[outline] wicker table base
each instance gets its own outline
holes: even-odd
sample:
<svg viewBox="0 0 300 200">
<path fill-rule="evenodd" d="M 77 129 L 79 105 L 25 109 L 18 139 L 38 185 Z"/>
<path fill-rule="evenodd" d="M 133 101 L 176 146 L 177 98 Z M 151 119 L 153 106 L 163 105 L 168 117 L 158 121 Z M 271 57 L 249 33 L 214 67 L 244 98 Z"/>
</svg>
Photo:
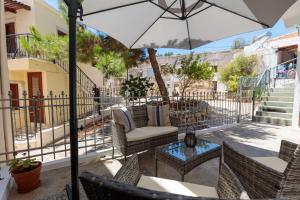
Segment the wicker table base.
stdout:
<svg viewBox="0 0 300 200">
<path fill-rule="evenodd" d="M 155 175 L 158 176 L 158 161 L 161 161 L 169 165 L 177 171 L 178 171 L 181 176 L 181 181 L 184 181 L 184 175 L 196 167 L 205 162 L 211 159 L 215 158 L 220 157 L 220 167 L 221 165 L 221 145 L 215 144 L 205 140 L 198 139 L 197 144 L 195 148 L 190 148 L 185 145 L 184 141 L 180 141 L 172 143 L 162 146 L 156 148 L 155 153 Z"/>
</svg>

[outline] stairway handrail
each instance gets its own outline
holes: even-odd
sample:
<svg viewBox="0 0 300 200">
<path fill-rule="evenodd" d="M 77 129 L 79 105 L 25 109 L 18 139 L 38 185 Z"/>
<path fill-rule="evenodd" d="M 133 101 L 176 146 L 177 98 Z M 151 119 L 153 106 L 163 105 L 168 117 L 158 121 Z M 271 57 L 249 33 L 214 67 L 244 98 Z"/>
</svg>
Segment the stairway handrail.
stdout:
<svg viewBox="0 0 300 200">
<path fill-rule="evenodd" d="M 257 83 L 256 86 L 257 87 L 260 85 L 263 78 L 267 71 L 268 73 L 268 70 L 271 74 L 271 71 L 275 69 L 277 72 L 277 69 L 279 66 L 294 62 L 295 61 L 297 61 L 297 58 L 292 58 L 294 59 L 291 59 L 282 63 L 278 64 L 274 67 L 270 67 L 264 70 L 264 72 L 257 76 L 261 77 L 259 78 Z"/>
</svg>

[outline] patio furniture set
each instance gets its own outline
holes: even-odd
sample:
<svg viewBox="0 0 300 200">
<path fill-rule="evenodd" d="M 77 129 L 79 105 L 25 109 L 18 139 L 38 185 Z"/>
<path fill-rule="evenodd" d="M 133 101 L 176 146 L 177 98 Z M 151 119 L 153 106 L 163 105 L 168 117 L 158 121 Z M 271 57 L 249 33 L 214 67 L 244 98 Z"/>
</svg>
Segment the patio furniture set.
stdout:
<svg viewBox="0 0 300 200">
<path fill-rule="evenodd" d="M 167 117 L 168 111 L 168 107 L 142 105 L 144 106 L 134 106 L 127 109 L 121 108 L 113 111 L 114 122 L 113 135 L 113 146 L 121 152 L 125 158 L 125 163 L 114 177 L 113 179 L 84 172 L 79 177 L 88 198 L 92 200 L 97 199 L 111 200 L 124 199 L 223 199 L 272 199 L 276 198 L 283 199 L 300 199 L 300 146 L 296 144 L 286 141 L 282 141 L 280 150 L 279 157 L 248 157 L 240 153 L 225 142 L 221 145 L 204 140 L 198 138 L 195 146 L 191 148 L 184 141 L 178 140 L 177 129 Z M 158 160 L 177 170 L 181 176 L 181 181 L 170 180 L 161 178 L 142 175 L 140 171 L 137 152 L 138 153 L 155 147 L 155 176 L 157 176 Z M 216 157 L 220 158 L 219 180 L 216 188 L 184 182 L 184 175 L 196 167 L 205 162 Z M 154 116 L 155 121 L 149 119 Z M 128 155 L 132 156 L 126 160 Z"/>
</svg>

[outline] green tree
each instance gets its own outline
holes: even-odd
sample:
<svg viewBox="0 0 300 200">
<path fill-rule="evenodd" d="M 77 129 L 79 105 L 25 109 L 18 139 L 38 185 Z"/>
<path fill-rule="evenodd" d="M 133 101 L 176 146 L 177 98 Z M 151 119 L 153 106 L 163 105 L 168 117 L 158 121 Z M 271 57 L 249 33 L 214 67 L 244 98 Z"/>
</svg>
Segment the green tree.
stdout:
<svg viewBox="0 0 300 200">
<path fill-rule="evenodd" d="M 162 69 L 163 73 L 168 74 L 174 74 L 179 79 L 180 89 L 180 93 L 183 95 L 188 87 L 189 87 L 197 81 L 202 80 L 210 80 L 213 78 L 214 74 L 214 69 L 212 65 L 209 62 L 205 61 L 206 62 L 201 61 L 201 56 L 199 55 L 194 56 L 192 52 L 190 55 L 182 57 L 179 62 L 180 62 L 179 66 L 177 66 L 177 61 L 175 64 L 171 65 L 169 64 L 162 66 Z"/>
<path fill-rule="evenodd" d="M 96 58 L 99 54 L 99 53 L 103 54 L 104 53 L 103 51 L 99 51 L 99 47 L 101 50 L 101 45 L 102 41 L 100 37 L 93 33 L 87 30 L 83 27 L 78 27 L 76 38 L 77 44 L 77 60 L 84 63 L 91 63 L 94 67 L 96 64 Z"/>
<path fill-rule="evenodd" d="M 116 77 L 120 77 L 125 74 L 126 68 L 125 63 L 123 58 L 117 53 L 113 51 L 102 53 L 102 51 L 100 48 L 99 51 L 100 51 L 98 55 L 96 53 L 96 57 L 95 59 L 96 63 L 96 67 L 101 70 L 102 70 L 103 74 L 104 72 L 105 78 L 109 78 L 111 76 Z"/>
<path fill-rule="evenodd" d="M 232 49 L 243 49 L 246 45 L 246 43 L 244 39 L 243 38 L 239 38 L 234 41 L 233 42 L 231 48 Z"/>
<path fill-rule="evenodd" d="M 256 75 L 255 71 L 255 67 L 256 67 L 258 63 L 258 59 L 256 55 L 248 56 L 240 55 L 242 56 L 239 56 L 228 64 L 225 68 L 221 68 L 220 73 L 221 82 L 223 82 L 227 87 L 228 91 L 232 92 L 236 92 L 237 90 L 240 77 L 244 76 L 245 77 L 253 77 Z"/>
<path fill-rule="evenodd" d="M 150 80 L 146 78 L 137 77 L 133 77 L 131 74 L 128 79 L 124 82 L 122 84 L 120 91 L 120 95 L 124 97 L 124 98 L 128 98 L 130 101 L 135 100 L 139 99 L 137 98 L 142 98 L 147 96 L 147 93 L 148 91 L 153 89 L 153 86 L 154 84 L 150 82 Z"/>
<path fill-rule="evenodd" d="M 171 56 L 175 54 L 172 52 L 167 52 L 163 55 L 166 56 Z"/>
<path fill-rule="evenodd" d="M 146 60 L 146 54 L 144 49 L 130 49 L 126 48 L 123 44 L 116 40 L 104 34 L 96 34 L 86 29 L 85 25 L 77 23 L 77 57 L 79 61 L 86 63 L 90 63 L 100 69 L 104 72 L 106 77 L 113 76 L 120 76 L 124 71 L 124 64 L 127 69 L 133 67 L 138 66 L 138 64 Z M 67 12 L 67 8 L 66 4 L 62 1 L 60 5 L 60 11 L 65 20 L 68 21 Z M 116 65 L 113 63 L 120 63 L 121 66 Z M 101 61 L 101 56 L 103 56 L 104 61 Z M 123 58 L 123 61 L 119 60 Z M 108 59 L 109 61 L 110 64 L 108 64 Z M 115 72 L 119 71 L 119 73 Z M 118 70 L 123 69 L 120 71 Z"/>
</svg>

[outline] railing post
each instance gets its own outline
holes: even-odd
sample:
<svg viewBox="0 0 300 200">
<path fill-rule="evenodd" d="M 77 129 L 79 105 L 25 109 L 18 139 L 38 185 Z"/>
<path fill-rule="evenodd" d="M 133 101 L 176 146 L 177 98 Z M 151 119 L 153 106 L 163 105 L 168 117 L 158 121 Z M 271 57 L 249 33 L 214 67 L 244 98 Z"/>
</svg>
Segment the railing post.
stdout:
<svg viewBox="0 0 300 200">
<path fill-rule="evenodd" d="M 253 90 L 252 99 L 252 117 L 251 115 L 252 121 L 254 120 L 255 106 L 256 92 L 257 91 Z"/>
<path fill-rule="evenodd" d="M 15 149 L 15 138 L 14 133 L 13 118 L 13 114 L 14 110 L 13 105 L 12 101 L 13 103 L 12 95 L 13 95 L 11 91 L 9 91 L 9 94 L 8 94 L 10 102 L 10 111 L 11 125 L 12 131 L 11 129 L 12 133 L 12 141 L 13 153 L 13 157 L 15 160 L 15 154 L 16 156 Z M 7 158 L 10 158 L 10 155 L 8 155 Z M 17 101 L 19 100 L 18 98 Z"/>
<path fill-rule="evenodd" d="M 241 117 L 241 99 L 242 85 L 242 76 L 239 80 L 239 86 L 237 96 L 238 94 L 238 110 L 237 123 L 240 123 Z"/>
<path fill-rule="evenodd" d="M 27 99 L 27 92 L 25 91 L 23 92 L 24 108 L 24 115 L 25 127 L 25 131 L 27 143 L 27 148 L 28 158 L 30 158 L 30 144 L 29 137 L 28 122 L 28 113 L 30 118 L 30 106 L 28 110 L 27 101 L 28 99 L 30 103 L 30 98 Z"/>
<path fill-rule="evenodd" d="M 49 94 L 50 98 L 50 113 L 51 117 L 50 115 L 51 121 L 52 137 L 52 142 L 53 148 L 52 146 L 53 152 L 53 156 L 54 160 L 56 158 L 55 151 L 55 132 L 54 127 L 55 129 L 54 114 L 54 106 L 53 97 L 53 93 L 51 90 Z"/>
</svg>

